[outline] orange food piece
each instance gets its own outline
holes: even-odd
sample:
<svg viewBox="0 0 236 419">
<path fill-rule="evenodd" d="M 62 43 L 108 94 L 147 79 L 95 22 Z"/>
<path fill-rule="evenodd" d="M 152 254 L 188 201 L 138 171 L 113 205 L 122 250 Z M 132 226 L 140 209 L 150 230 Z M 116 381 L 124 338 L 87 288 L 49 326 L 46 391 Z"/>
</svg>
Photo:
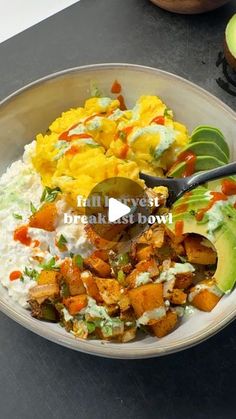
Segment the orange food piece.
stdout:
<svg viewBox="0 0 236 419">
<path fill-rule="evenodd" d="M 115 94 L 119 94 L 121 91 L 122 90 L 121 85 L 116 79 L 112 85 L 111 89 L 111 93 Z"/>
<path fill-rule="evenodd" d="M 100 276 L 101 277 L 106 277 L 110 276 L 111 272 L 111 269 L 109 264 L 100 258 L 93 255 L 84 260 L 85 265 L 95 273 L 95 274 Z"/>
<path fill-rule="evenodd" d="M 182 220 L 178 220 L 180 221 L 176 221 L 175 226 L 175 234 L 178 238 L 179 237 L 183 235 L 184 227 L 184 221 Z"/>
<path fill-rule="evenodd" d="M 136 255 L 137 260 L 140 261 L 149 259 L 153 256 L 154 252 L 153 246 L 151 245 L 139 244 L 137 248 Z"/>
<path fill-rule="evenodd" d="M 38 284 L 38 285 L 49 284 L 57 284 L 58 282 L 58 273 L 57 271 L 49 270 L 43 270 L 39 275 L 37 280 Z"/>
<path fill-rule="evenodd" d="M 132 307 L 133 307 L 135 314 L 137 318 L 141 317 L 144 312 L 152 310 L 159 307 L 163 306 L 164 302 L 163 297 L 163 285 L 160 283 L 152 284 L 147 284 L 130 290 L 128 293 Z"/>
<path fill-rule="evenodd" d="M 190 272 L 188 273 L 177 274 L 176 276 L 175 285 L 175 288 L 182 289 L 186 289 L 190 287 L 192 283 L 193 277 L 193 273 Z"/>
<path fill-rule="evenodd" d="M 87 306 L 87 295 L 85 294 L 80 294 L 82 295 L 78 295 L 63 299 L 63 303 L 66 307 L 69 312 L 72 316 L 78 314 L 81 310 Z"/>
<path fill-rule="evenodd" d="M 21 271 L 12 271 L 9 276 L 10 281 L 13 281 L 20 278 L 22 274 Z"/>
<path fill-rule="evenodd" d="M 236 182 L 228 179 L 224 179 L 221 184 L 222 185 L 221 187 L 222 193 L 228 196 L 230 196 L 236 194 Z"/>
<path fill-rule="evenodd" d="M 70 259 L 65 259 L 61 266 L 60 271 L 68 286 L 70 294 L 73 296 L 80 294 L 84 294 L 86 291 L 83 282 L 81 278 L 81 274 L 80 270 L 78 266 L 74 265 Z"/>
<path fill-rule="evenodd" d="M 172 304 L 179 305 L 185 304 L 187 299 L 187 294 L 181 290 L 179 289 L 173 289 L 170 296 L 170 301 Z"/>
<path fill-rule="evenodd" d="M 54 231 L 56 226 L 57 216 L 58 216 L 57 209 L 55 203 L 45 203 L 38 211 L 31 215 L 30 219 L 29 224 L 30 227 L 42 229 L 48 231 Z"/>
<path fill-rule="evenodd" d="M 187 256 L 189 262 L 192 263 L 207 265 L 215 264 L 216 262 L 217 255 L 215 251 L 210 247 L 205 246 L 201 243 L 203 239 L 201 236 L 189 236 L 185 239 L 184 243 Z"/>
<path fill-rule="evenodd" d="M 28 235 L 28 226 L 26 225 L 25 225 L 18 227 L 14 232 L 14 236 L 13 236 L 15 241 L 18 241 L 23 244 L 23 245 L 30 246 L 30 245 L 32 241 L 30 237 Z"/>
<path fill-rule="evenodd" d="M 88 295 L 96 300 L 96 302 L 102 302 L 103 300 L 99 292 L 97 285 L 93 276 L 89 271 L 85 271 L 81 274 L 81 278 L 86 289 Z"/>
<path fill-rule="evenodd" d="M 110 278 L 95 278 L 95 281 L 98 288 L 100 294 L 105 304 L 110 305 L 118 303 L 121 297 L 121 289 L 120 285 L 117 280 Z"/>
<path fill-rule="evenodd" d="M 200 310 L 207 312 L 209 312 L 213 310 L 213 309 L 217 304 L 220 300 L 222 298 L 218 296 L 206 289 L 204 289 L 198 293 L 193 299 L 191 303 L 194 306 Z M 193 288 L 189 291 L 194 291 L 194 288 Z"/>
<path fill-rule="evenodd" d="M 151 326 L 151 328 L 154 334 L 159 338 L 163 337 L 170 333 L 175 327 L 177 323 L 178 319 L 178 317 L 176 313 L 171 311 L 166 312 L 166 316 L 159 320 L 156 324 Z"/>
</svg>

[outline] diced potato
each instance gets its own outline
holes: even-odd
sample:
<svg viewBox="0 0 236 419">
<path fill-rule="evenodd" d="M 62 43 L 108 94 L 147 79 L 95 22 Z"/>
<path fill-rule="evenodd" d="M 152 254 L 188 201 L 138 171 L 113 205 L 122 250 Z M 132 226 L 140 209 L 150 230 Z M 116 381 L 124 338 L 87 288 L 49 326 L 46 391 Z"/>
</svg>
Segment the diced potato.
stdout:
<svg viewBox="0 0 236 419">
<path fill-rule="evenodd" d="M 118 303 L 121 297 L 121 289 L 120 285 L 117 280 L 113 279 L 103 278 L 97 278 L 96 276 L 95 281 L 97 286 L 100 294 L 105 304 L 109 305 L 113 304 Z"/>
<path fill-rule="evenodd" d="M 78 314 L 81 310 L 87 306 L 87 295 L 85 294 L 80 294 L 82 295 L 71 296 L 73 297 L 65 298 L 63 301 L 63 303 L 66 307 L 69 312 L 72 316 Z"/>
<path fill-rule="evenodd" d="M 183 242 L 186 236 L 184 235 L 176 236 L 173 231 L 169 229 L 169 228 L 165 226 L 165 231 L 168 236 L 175 245 L 179 244 Z"/>
<path fill-rule="evenodd" d="M 189 273 L 184 273 L 178 274 L 176 275 L 175 284 L 175 288 L 181 289 L 185 289 L 189 288 L 192 284 L 193 278 L 193 273 L 191 272 L 187 272 Z"/>
<path fill-rule="evenodd" d="M 109 250 L 107 249 L 98 249 L 93 252 L 92 257 L 97 257 L 101 259 L 106 262 L 109 260 Z"/>
<path fill-rule="evenodd" d="M 106 225 L 104 224 L 103 228 L 101 225 L 101 230 L 100 234 L 97 234 L 92 226 L 88 224 L 89 225 L 86 225 L 85 229 L 87 236 L 90 241 L 96 248 L 101 249 L 105 248 L 107 249 L 111 249 L 116 246 L 117 246 L 117 239 L 118 239 L 121 232 L 123 231 L 126 226 L 125 224 Z M 102 237 L 106 237 L 106 239 L 104 238 Z"/>
<path fill-rule="evenodd" d="M 92 257 L 89 257 L 84 260 L 84 264 L 86 265 L 88 269 L 92 270 L 97 275 L 101 277 L 109 277 L 111 273 L 111 269 L 109 264 L 104 261 L 100 258 L 95 256 L 90 256 Z"/>
<path fill-rule="evenodd" d="M 48 231 L 54 231 L 55 229 L 58 215 L 57 210 L 55 203 L 45 203 L 40 209 L 30 216 L 29 225 L 30 227 L 42 229 Z"/>
<path fill-rule="evenodd" d="M 90 271 L 85 271 L 81 273 L 81 278 L 86 289 L 88 295 L 92 298 L 96 300 L 96 302 L 101 302 L 103 301 L 96 283 L 94 278 Z"/>
<path fill-rule="evenodd" d="M 216 253 L 211 247 L 204 246 L 202 243 L 203 239 L 201 236 L 189 236 L 185 239 L 184 243 L 188 260 L 191 264 L 192 263 L 207 265 L 211 265 L 216 263 L 217 254 Z"/>
<path fill-rule="evenodd" d="M 49 284 L 56 284 L 58 283 L 58 279 L 59 275 L 57 271 L 49 270 L 42 270 L 37 279 L 38 285 Z"/>
<path fill-rule="evenodd" d="M 133 327 L 134 328 L 131 328 L 127 330 L 125 330 L 123 334 L 121 334 L 119 339 L 118 340 L 123 343 L 129 342 L 129 341 L 133 340 L 136 336 L 136 334 L 137 328 Z"/>
<path fill-rule="evenodd" d="M 159 320 L 155 325 L 151 326 L 151 328 L 154 334 L 159 338 L 163 337 L 170 333 L 175 327 L 177 323 L 178 319 L 177 315 L 175 312 L 169 311 L 166 314 L 166 316 Z"/>
<path fill-rule="evenodd" d="M 191 304 L 200 310 L 207 312 L 209 312 L 213 310 L 213 309 L 217 304 L 220 300 L 222 298 L 218 296 L 206 289 L 204 289 L 196 295 L 191 302 Z M 189 291 L 193 292 L 194 290 L 194 288 L 193 288 Z"/>
<path fill-rule="evenodd" d="M 159 275 L 159 270 L 157 264 L 157 263 L 154 258 L 150 258 L 152 259 L 140 261 L 136 266 L 136 268 L 139 273 L 144 272 L 148 272 L 150 273 L 150 277 L 154 277 L 158 275 Z"/>
<path fill-rule="evenodd" d="M 177 289 L 173 289 L 173 290 L 170 296 L 170 301 L 172 304 L 179 305 L 185 304 L 187 299 L 187 294 L 182 291 L 183 290 Z"/>
<path fill-rule="evenodd" d="M 57 284 L 44 284 L 40 285 L 37 285 L 33 287 L 29 290 L 29 299 L 34 299 L 38 301 L 39 302 L 41 302 L 48 298 L 53 298 L 59 295 L 59 285 Z"/>
<path fill-rule="evenodd" d="M 161 306 L 163 306 L 164 302 L 163 297 L 163 286 L 161 283 L 153 284 L 148 284 L 129 290 L 129 297 L 136 316 L 137 318 L 141 317 L 144 312 L 152 310 Z"/>
<path fill-rule="evenodd" d="M 130 307 L 130 303 L 131 305 L 130 301 L 129 296 L 127 292 L 125 292 L 121 294 L 119 302 L 119 305 L 121 312 L 128 310 Z"/>
<path fill-rule="evenodd" d="M 81 278 L 81 273 L 79 267 L 73 264 L 70 259 L 65 259 L 61 266 L 61 273 L 69 289 L 70 295 L 74 296 L 80 294 L 84 294 L 86 291 L 83 282 Z"/>
<path fill-rule="evenodd" d="M 136 253 L 136 257 L 138 261 L 146 260 L 151 258 L 152 257 L 154 253 L 153 246 L 151 245 L 139 244 L 137 247 Z"/>
</svg>

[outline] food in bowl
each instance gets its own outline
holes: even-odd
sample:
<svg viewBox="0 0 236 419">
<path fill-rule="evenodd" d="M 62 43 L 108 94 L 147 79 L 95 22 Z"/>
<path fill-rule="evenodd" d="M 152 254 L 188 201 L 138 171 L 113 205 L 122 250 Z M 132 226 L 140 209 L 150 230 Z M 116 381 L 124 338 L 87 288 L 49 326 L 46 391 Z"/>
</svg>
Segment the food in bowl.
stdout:
<svg viewBox="0 0 236 419">
<path fill-rule="evenodd" d="M 160 175 L 187 176 L 197 171 L 226 164 L 229 158 L 229 150 L 223 135 L 218 129 L 209 127 L 198 127 L 189 135 L 186 127 L 174 120 L 172 111 L 156 96 L 141 96 L 132 109 L 126 109 L 124 99 L 117 92 L 111 97 L 92 97 L 86 101 L 84 107 L 68 110 L 51 124 L 47 133 L 38 135 L 35 141 L 26 146 L 23 159 L 12 164 L 0 181 L 1 205 L 0 212 L 2 233 L 0 274 L 2 285 L 8 289 L 9 296 L 31 312 L 35 318 L 59 323 L 78 338 L 114 339 L 125 343 L 136 337 L 138 329 L 153 334 L 159 338 L 169 333 L 181 324 L 181 318 L 190 313 L 193 307 L 205 311 L 211 311 L 220 300 L 224 293 L 230 291 L 234 285 L 236 268 L 232 262 L 235 256 L 235 239 L 232 227 L 235 222 L 236 183 L 232 178 L 198 188 L 177 201 L 172 210 L 174 224 L 151 226 L 130 243 L 126 251 L 119 252 L 119 240 L 107 243 L 94 236 L 91 226 L 80 223 L 68 225 L 64 223 L 63 213 L 75 214 L 81 210 L 76 205 L 76 196 L 81 195 L 86 198 L 94 186 L 105 179 L 117 176 L 127 178 L 140 183 L 139 171 Z M 161 201 L 160 213 L 169 212 L 165 205 L 168 194 L 167 188 L 157 188 L 150 192 L 157 195 Z M 225 266 L 226 256 L 230 262 Z"/>
</svg>

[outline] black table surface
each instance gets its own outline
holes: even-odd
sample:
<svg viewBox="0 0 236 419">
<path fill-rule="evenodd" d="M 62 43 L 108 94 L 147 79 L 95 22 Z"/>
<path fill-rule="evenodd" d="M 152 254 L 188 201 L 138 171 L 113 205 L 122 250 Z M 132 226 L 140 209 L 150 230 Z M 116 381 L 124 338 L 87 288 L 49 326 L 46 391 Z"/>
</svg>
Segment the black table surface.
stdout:
<svg viewBox="0 0 236 419">
<path fill-rule="evenodd" d="M 235 418 L 236 336 L 235 322 L 209 340 L 189 350 L 165 357 L 147 360 L 125 361 L 98 358 L 78 353 L 47 341 L 18 325 L 0 313 L 0 417 L 4 419 L 38 419 L 43 417 L 60 419 L 141 418 L 176 419 L 184 417 L 196 419 L 206 418 L 211 419 Z M 170 14 L 155 7 L 147 0 L 82 0 L 76 4 L 5 42 L 0 45 L 0 99 L 27 83 L 50 73 L 73 66 L 104 62 L 125 62 L 143 64 L 163 69 L 182 76 L 204 87 L 235 109 L 236 100 L 217 85 L 216 78 L 222 77 L 222 69 L 215 64 L 223 45 L 224 31 L 227 21 L 236 10 L 236 0 L 213 13 L 196 16 L 183 16 Z"/>
</svg>

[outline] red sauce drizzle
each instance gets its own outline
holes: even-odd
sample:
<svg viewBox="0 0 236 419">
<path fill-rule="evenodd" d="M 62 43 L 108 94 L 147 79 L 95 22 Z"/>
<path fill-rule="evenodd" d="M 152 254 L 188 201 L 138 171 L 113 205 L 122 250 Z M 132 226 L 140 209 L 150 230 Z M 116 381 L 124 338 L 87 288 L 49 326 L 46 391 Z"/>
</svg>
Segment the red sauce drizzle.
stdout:
<svg viewBox="0 0 236 419">
<path fill-rule="evenodd" d="M 228 196 L 230 196 L 236 194 L 236 182 L 228 179 L 224 179 L 221 184 L 222 185 L 221 187 L 222 193 Z"/>
<path fill-rule="evenodd" d="M 223 201 L 227 200 L 227 196 L 224 194 L 220 192 L 211 192 L 209 193 L 213 196 L 212 197 L 208 205 L 204 208 L 198 211 L 195 217 L 197 221 L 201 221 L 203 218 L 206 212 L 211 209 L 216 202 L 219 201 L 223 200 Z"/>
<path fill-rule="evenodd" d="M 31 239 L 28 235 L 28 226 L 26 225 L 25 225 L 18 227 L 14 232 L 14 240 L 18 241 L 27 246 L 30 246 L 32 240 Z"/>
<path fill-rule="evenodd" d="M 184 162 L 186 163 L 186 167 L 183 173 L 182 172 L 182 177 L 184 177 L 191 176 L 195 171 L 196 160 L 196 156 L 193 152 L 189 151 L 184 151 L 178 156 L 176 161 L 170 170 L 174 169 L 178 164 Z"/>
<path fill-rule="evenodd" d="M 188 204 L 186 203 L 184 203 L 180 205 L 176 208 L 175 213 L 177 214 L 185 212 L 188 210 Z"/>
<path fill-rule="evenodd" d="M 182 220 L 178 220 L 180 221 L 176 221 L 175 226 L 175 235 L 177 236 L 181 236 L 183 233 L 184 225 L 184 221 Z"/>
<path fill-rule="evenodd" d="M 66 151 L 65 155 L 76 155 L 79 151 L 79 147 L 74 145 L 75 146 L 70 147 L 70 149 Z"/>
<path fill-rule="evenodd" d="M 164 125 L 165 123 L 165 117 L 163 116 L 158 116 L 154 118 L 151 122 L 151 123 L 155 123 L 160 125 Z"/>
<path fill-rule="evenodd" d="M 19 279 L 22 275 L 21 271 L 12 271 L 9 276 L 10 281 L 13 281 Z"/>
<path fill-rule="evenodd" d="M 120 95 L 116 98 L 119 100 L 120 104 L 120 108 L 122 111 L 127 110 L 127 109 L 123 95 Z"/>
<path fill-rule="evenodd" d="M 116 94 L 120 94 L 120 93 L 122 89 L 121 84 L 116 80 L 115 80 L 111 88 L 111 93 Z"/>
<path fill-rule="evenodd" d="M 122 159 L 126 158 L 127 154 L 129 150 L 129 146 L 128 144 L 124 144 L 121 148 L 120 150 L 119 157 Z"/>
</svg>

